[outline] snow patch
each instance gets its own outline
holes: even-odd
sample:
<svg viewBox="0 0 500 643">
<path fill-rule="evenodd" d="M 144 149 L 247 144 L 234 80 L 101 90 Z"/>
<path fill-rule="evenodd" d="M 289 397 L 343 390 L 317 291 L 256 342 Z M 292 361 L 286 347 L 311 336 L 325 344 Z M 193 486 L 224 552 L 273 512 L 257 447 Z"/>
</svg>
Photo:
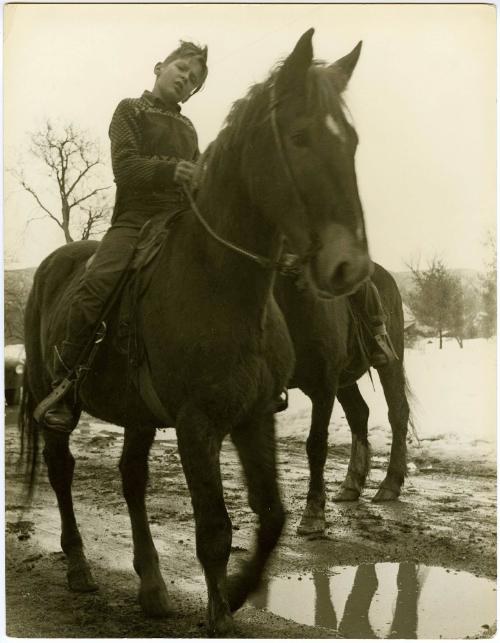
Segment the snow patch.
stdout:
<svg viewBox="0 0 500 643">
<path fill-rule="evenodd" d="M 409 445 L 409 456 L 442 457 L 481 461 L 494 465 L 496 461 L 496 339 L 478 339 L 465 340 L 463 350 L 454 339 L 445 339 L 441 351 L 437 340 L 422 339 L 414 347 L 405 349 L 405 365 L 408 381 L 415 397 L 411 402 L 419 443 L 414 440 Z M 370 409 L 369 430 L 369 439 L 375 453 L 389 453 L 391 441 L 391 432 L 384 395 L 377 375 L 374 370 L 375 392 L 367 374 L 359 382 L 359 388 Z M 311 404 L 308 398 L 299 390 L 291 390 L 289 409 L 278 416 L 278 438 L 290 437 L 306 440 L 309 431 Z M 340 404 L 336 402 L 330 425 L 329 444 L 336 445 L 350 443 L 350 431 Z"/>
</svg>

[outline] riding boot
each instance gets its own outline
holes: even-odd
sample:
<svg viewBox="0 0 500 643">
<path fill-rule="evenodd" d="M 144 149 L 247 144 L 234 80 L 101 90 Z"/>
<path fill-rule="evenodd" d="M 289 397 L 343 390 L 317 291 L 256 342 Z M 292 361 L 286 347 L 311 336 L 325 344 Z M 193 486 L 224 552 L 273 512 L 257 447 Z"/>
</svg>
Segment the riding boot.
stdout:
<svg viewBox="0 0 500 643">
<path fill-rule="evenodd" d="M 375 368 L 380 368 L 398 359 L 387 331 L 385 323 L 386 317 L 378 289 L 371 279 L 365 281 L 355 294 L 350 299 L 364 318 L 368 321 L 373 341 L 371 344 L 371 349 L 368 357 L 371 365 Z"/>
<path fill-rule="evenodd" d="M 375 344 L 375 347 L 369 356 L 371 365 L 375 368 L 378 368 L 386 365 L 394 361 L 398 358 L 394 350 L 384 322 L 380 323 L 378 320 L 373 323 L 371 327 Z"/>
<path fill-rule="evenodd" d="M 44 417 L 44 422 L 47 428 L 59 431 L 70 432 L 74 429 L 77 421 L 77 410 L 73 393 L 75 388 L 71 386 L 64 395 L 47 410 Z M 78 364 L 78 359 L 83 351 L 83 345 L 74 343 L 67 341 L 62 341 L 60 351 L 56 345 L 54 348 L 54 379 L 52 383 L 52 389 L 57 388 L 65 378 L 67 378 Z"/>
</svg>

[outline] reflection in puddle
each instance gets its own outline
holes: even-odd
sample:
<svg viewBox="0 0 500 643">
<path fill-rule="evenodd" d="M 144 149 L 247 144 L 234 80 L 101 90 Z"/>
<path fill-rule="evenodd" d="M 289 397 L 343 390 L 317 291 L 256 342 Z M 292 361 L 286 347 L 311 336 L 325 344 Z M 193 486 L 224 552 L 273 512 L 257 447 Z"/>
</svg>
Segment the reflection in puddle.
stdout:
<svg viewBox="0 0 500 643">
<path fill-rule="evenodd" d="M 496 594 L 494 582 L 468 573 L 404 562 L 395 563 L 364 564 L 357 567 L 334 567 L 325 572 L 314 572 L 270 579 L 250 601 L 253 605 L 301 623 L 333 629 L 343 638 L 397 638 L 402 639 L 463 638 L 477 635 L 496 622 Z"/>
</svg>

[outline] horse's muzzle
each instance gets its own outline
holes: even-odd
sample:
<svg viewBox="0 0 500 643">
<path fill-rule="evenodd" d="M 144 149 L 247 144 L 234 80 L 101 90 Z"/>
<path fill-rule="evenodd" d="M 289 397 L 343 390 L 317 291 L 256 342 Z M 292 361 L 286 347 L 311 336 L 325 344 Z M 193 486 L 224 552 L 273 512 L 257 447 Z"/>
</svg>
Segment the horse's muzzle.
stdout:
<svg viewBox="0 0 500 643">
<path fill-rule="evenodd" d="M 338 224 L 330 224 L 327 237 L 323 244 L 322 249 L 311 263 L 311 277 L 320 296 L 340 296 L 352 293 L 365 279 L 369 278 L 373 271 L 373 264 L 365 247 L 361 247 L 349 230 Z"/>
</svg>

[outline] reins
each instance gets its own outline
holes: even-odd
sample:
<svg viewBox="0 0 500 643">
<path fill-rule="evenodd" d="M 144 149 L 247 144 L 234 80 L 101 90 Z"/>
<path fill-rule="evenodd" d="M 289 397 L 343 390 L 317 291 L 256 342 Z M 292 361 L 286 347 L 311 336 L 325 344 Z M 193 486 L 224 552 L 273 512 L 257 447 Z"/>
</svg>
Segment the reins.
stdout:
<svg viewBox="0 0 500 643">
<path fill-rule="evenodd" d="M 184 190 L 188 198 L 192 210 L 198 220 L 211 237 L 224 246 L 256 262 L 264 268 L 271 269 L 278 269 L 279 263 L 268 258 L 244 249 L 224 239 L 213 230 L 201 213 L 196 203 L 190 190 L 186 186 Z"/>
<path fill-rule="evenodd" d="M 304 265 L 312 259 L 322 247 L 319 238 L 312 236 L 310 248 L 302 256 L 291 253 L 286 253 L 277 261 L 245 249 L 223 238 L 216 233 L 201 213 L 189 188 L 184 185 L 184 189 L 192 210 L 198 220 L 206 231 L 212 238 L 225 247 L 255 262 L 265 269 L 278 271 L 281 275 L 295 275 L 299 273 Z M 270 119 L 274 138 L 285 173 L 297 200 L 300 204 L 301 208 L 305 209 L 305 205 L 295 183 L 285 152 L 277 124 L 276 107 L 278 103 L 275 96 L 275 86 L 271 85 L 271 100 Z"/>
</svg>

